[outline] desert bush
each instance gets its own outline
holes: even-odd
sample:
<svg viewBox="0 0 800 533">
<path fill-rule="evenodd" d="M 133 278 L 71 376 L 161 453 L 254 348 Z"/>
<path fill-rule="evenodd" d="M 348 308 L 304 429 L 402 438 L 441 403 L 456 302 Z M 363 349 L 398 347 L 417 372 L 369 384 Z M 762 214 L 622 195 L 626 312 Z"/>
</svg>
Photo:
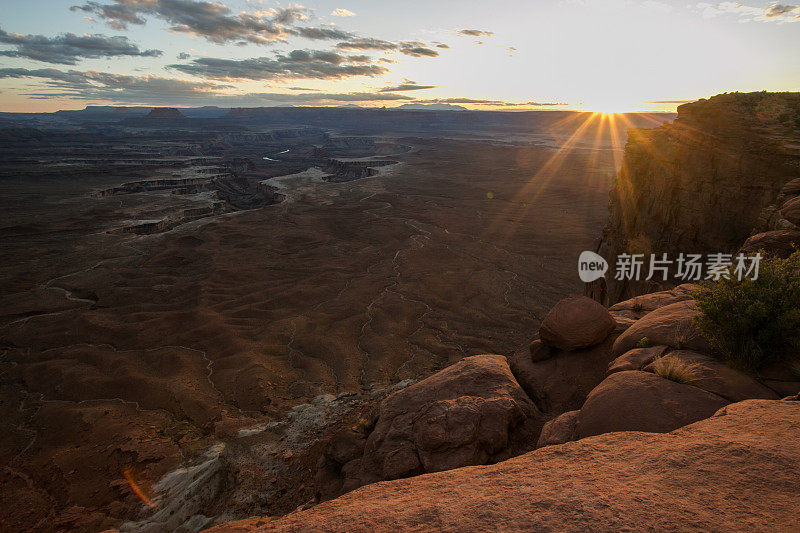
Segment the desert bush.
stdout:
<svg viewBox="0 0 800 533">
<path fill-rule="evenodd" d="M 694 295 L 702 313 L 695 318 L 695 323 L 718 355 L 734 366 L 749 371 L 754 371 L 767 364 L 788 359 L 800 344 L 800 250 L 785 259 L 775 258 L 762 259 L 758 278 L 754 280 L 749 278 L 739 280 L 733 275 L 728 279 L 705 283 L 700 291 Z"/>
<path fill-rule="evenodd" d="M 373 430 L 376 424 L 377 419 L 372 419 L 362 418 L 358 420 L 356 425 L 356 429 L 362 433 L 367 435 Z"/>
<path fill-rule="evenodd" d="M 651 343 L 648 337 L 644 336 L 646 337 L 642 337 L 637 343 L 636 346 L 639 348 L 647 348 L 651 346 Z"/>
<path fill-rule="evenodd" d="M 653 369 L 654 373 L 664 378 L 678 383 L 689 384 L 694 382 L 700 379 L 700 375 L 701 365 L 697 363 L 690 363 L 675 357 L 658 357 L 653 363 Z"/>
</svg>

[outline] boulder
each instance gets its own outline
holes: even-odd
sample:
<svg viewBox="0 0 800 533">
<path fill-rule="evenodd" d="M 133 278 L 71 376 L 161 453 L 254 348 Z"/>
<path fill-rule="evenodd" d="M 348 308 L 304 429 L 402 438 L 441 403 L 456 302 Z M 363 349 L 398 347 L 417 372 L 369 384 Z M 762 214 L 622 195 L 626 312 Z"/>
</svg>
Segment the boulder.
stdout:
<svg viewBox="0 0 800 533">
<path fill-rule="evenodd" d="M 613 348 L 613 353 L 615 358 L 636 347 L 648 347 L 641 345 L 642 339 L 646 338 L 649 345 L 665 345 L 679 349 L 684 348 L 706 353 L 710 351 L 710 347 L 693 322 L 693 318 L 701 312 L 693 300 L 685 300 L 663 306 L 647 314 L 636 322 L 617 338 Z"/>
<path fill-rule="evenodd" d="M 539 336 L 543 343 L 551 347 L 567 351 L 590 347 L 600 343 L 615 329 L 616 324 L 606 308 L 597 302 L 585 296 L 572 295 L 558 302 L 542 321 L 539 332 Z"/>
<path fill-rule="evenodd" d="M 498 355 L 480 355 L 466 358 L 424 380 L 392 394 L 381 402 L 375 427 L 368 437 L 357 473 L 358 484 L 450 469 L 463 466 L 482 464 L 498 459 L 505 453 L 518 453 L 535 447 L 535 437 L 542 424 L 540 413 L 515 380 L 505 357 Z M 346 481 L 348 487 L 357 484 L 352 480 Z"/>
<path fill-rule="evenodd" d="M 676 383 L 647 372 L 637 371 L 624 371 L 612 374 L 590 393 L 578 416 L 576 436 L 582 438 L 617 431 L 668 432 L 688 424 L 707 418 L 729 403 L 723 398 L 693 386 Z"/>
<path fill-rule="evenodd" d="M 781 208 L 780 213 L 783 217 L 790 222 L 795 225 L 800 225 L 800 197 L 795 197 L 785 202 Z"/>
<path fill-rule="evenodd" d="M 650 363 L 655 359 L 661 356 L 668 348 L 668 346 L 661 345 L 645 348 L 636 348 L 628 351 L 613 360 L 608 366 L 607 375 L 617 372 L 629 370 L 639 370 Z"/>
<path fill-rule="evenodd" d="M 552 349 L 543 343 L 539 338 L 530 343 L 529 348 L 529 356 L 532 361 L 539 361 L 551 358 L 558 353 L 558 349 Z"/>
<path fill-rule="evenodd" d="M 800 178 L 795 178 L 784 185 L 780 193 L 788 197 L 794 197 L 800 195 Z"/>
<path fill-rule="evenodd" d="M 269 517 L 255 517 L 216 526 L 214 533 L 240 533 L 252 531 L 373 531 L 638 531 L 649 528 L 664 531 L 796 531 L 798 522 L 797 485 L 800 474 L 800 410 L 796 402 L 752 400 L 727 406 L 720 414 L 668 434 L 642 433 L 612 433 L 558 446 L 549 446 L 500 463 L 454 470 L 367 486 L 337 499 L 274 520 Z"/>
<path fill-rule="evenodd" d="M 689 300 L 693 298 L 692 294 L 700 289 L 700 285 L 689 283 L 677 286 L 673 289 L 645 294 L 620 302 L 611 306 L 608 311 L 616 318 L 619 323 L 621 318 L 633 319 L 634 321 L 659 308 L 677 302 Z"/>
<path fill-rule="evenodd" d="M 576 427 L 579 413 L 579 409 L 563 413 L 554 419 L 547 422 L 543 427 L 537 444 L 537 448 L 550 445 L 560 444 L 574 440 Z"/>
<path fill-rule="evenodd" d="M 779 395 L 743 372 L 733 369 L 709 356 L 686 350 L 676 350 L 668 353 L 664 358 L 678 359 L 688 365 L 696 365 L 697 380 L 688 384 L 717 395 L 731 402 L 735 402 L 750 399 L 779 399 Z M 643 369 L 649 372 L 654 372 L 652 363 Z"/>
<path fill-rule="evenodd" d="M 754 254 L 760 250 L 764 250 L 767 254 L 784 258 L 788 256 L 800 247 L 800 231 L 796 230 L 775 230 L 754 235 L 748 238 L 738 252 L 747 255 Z"/>
<path fill-rule="evenodd" d="M 533 360 L 528 350 L 520 350 L 509 357 L 510 367 L 519 384 L 535 403 L 539 410 L 552 416 L 570 410 L 579 409 L 592 389 L 604 379 L 608 365 L 612 358 L 611 351 L 616 336 L 613 332 L 599 345 L 589 348 L 572 351 L 563 351 L 551 348 L 552 357 L 545 360 Z"/>
<path fill-rule="evenodd" d="M 774 391 L 781 397 L 794 395 L 800 392 L 800 355 L 796 354 L 785 361 L 774 363 L 758 370 L 757 380 Z"/>
</svg>

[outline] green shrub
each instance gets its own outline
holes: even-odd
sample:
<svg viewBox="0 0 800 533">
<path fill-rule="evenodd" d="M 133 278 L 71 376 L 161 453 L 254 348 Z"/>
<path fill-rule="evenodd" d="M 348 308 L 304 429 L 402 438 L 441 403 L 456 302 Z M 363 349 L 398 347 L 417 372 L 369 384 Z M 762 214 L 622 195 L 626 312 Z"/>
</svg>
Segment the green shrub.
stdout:
<svg viewBox="0 0 800 533">
<path fill-rule="evenodd" d="M 645 336 L 640 339 L 636 345 L 639 348 L 647 348 L 651 346 L 650 340 Z"/>
<path fill-rule="evenodd" d="M 702 313 L 695 318 L 695 323 L 718 355 L 727 360 L 731 365 L 751 372 L 771 363 L 788 359 L 800 344 L 800 250 L 785 259 L 773 258 L 762 259 L 758 279 L 745 278 L 740 281 L 733 275 L 728 279 L 705 283 L 695 297 Z"/>
</svg>

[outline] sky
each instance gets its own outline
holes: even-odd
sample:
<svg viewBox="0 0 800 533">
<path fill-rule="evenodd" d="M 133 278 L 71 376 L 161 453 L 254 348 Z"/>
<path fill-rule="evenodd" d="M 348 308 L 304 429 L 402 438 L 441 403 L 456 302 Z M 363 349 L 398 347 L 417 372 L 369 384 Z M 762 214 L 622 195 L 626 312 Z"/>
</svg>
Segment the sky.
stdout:
<svg viewBox="0 0 800 533">
<path fill-rule="evenodd" d="M 532 109 L 571 109 L 612 112 L 635 111 L 674 111 L 678 104 L 730 91 L 800 91 L 800 5 L 748 0 L 744 3 L 655 0 L 455 1 L 310 0 L 303 4 L 253 0 L 3 0 L 3 15 L 0 19 L 0 112 L 39 112 L 107 105 L 258 107 L 275 105 L 391 107 L 406 104 L 451 104 L 473 109 L 527 110 Z"/>
</svg>

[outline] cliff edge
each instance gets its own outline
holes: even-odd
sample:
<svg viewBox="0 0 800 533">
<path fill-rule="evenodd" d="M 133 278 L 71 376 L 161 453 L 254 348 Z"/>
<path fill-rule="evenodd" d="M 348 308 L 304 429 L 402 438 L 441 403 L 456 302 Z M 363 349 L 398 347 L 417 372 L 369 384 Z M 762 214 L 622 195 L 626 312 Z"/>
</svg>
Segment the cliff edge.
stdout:
<svg viewBox="0 0 800 533">
<path fill-rule="evenodd" d="M 495 465 L 470 467 L 366 486 L 339 498 L 277 520 L 255 518 L 224 524 L 211 530 L 217 533 L 260 531 L 421 531 L 425 530 L 462 531 L 491 529 L 506 531 L 552 530 L 556 531 L 649 529 L 670 530 L 791 530 L 800 519 L 796 498 L 797 480 L 800 475 L 800 403 L 792 401 L 750 400 L 724 407 L 712 417 L 666 434 L 631 432 L 611 433 L 557 446 L 549 446 Z"/>
<path fill-rule="evenodd" d="M 727 93 L 680 106 L 675 122 L 652 129 L 630 129 L 625 153 L 610 200 L 610 218 L 597 251 L 611 264 L 606 277 L 588 287 L 586 294 L 607 305 L 645 293 L 678 285 L 671 279 L 665 283 L 614 279 L 616 257 L 620 254 L 666 254 L 673 259 L 681 254 L 735 253 L 749 236 L 767 231 L 798 231 L 798 226 L 780 213 L 784 185 L 800 177 L 800 93 Z"/>
</svg>

